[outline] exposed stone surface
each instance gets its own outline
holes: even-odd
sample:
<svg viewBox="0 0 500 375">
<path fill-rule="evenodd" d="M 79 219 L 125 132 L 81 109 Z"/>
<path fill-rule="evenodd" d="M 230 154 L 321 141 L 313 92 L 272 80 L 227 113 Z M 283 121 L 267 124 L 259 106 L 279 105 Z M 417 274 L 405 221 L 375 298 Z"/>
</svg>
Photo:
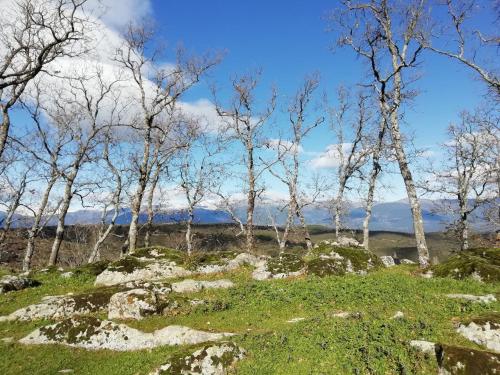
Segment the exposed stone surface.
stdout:
<svg viewBox="0 0 500 375">
<path fill-rule="evenodd" d="M 209 345 L 204 347 L 185 357 L 174 358 L 168 363 L 161 366 L 149 375 L 161 375 L 165 374 L 180 375 L 226 375 L 229 368 L 233 366 L 238 361 L 245 357 L 245 350 L 232 343 L 220 343 L 222 344 Z"/>
<path fill-rule="evenodd" d="M 396 265 L 393 257 L 391 256 L 381 256 L 380 259 L 386 268 L 387 267 L 392 267 Z"/>
<path fill-rule="evenodd" d="M 108 319 L 131 319 L 140 320 L 147 316 L 152 315 L 158 312 L 160 308 L 157 297 L 154 292 L 143 289 L 134 289 L 117 293 L 110 298 L 108 309 Z"/>
<path fill-rule="evenodd" d="M 168 278 L 183 277 L 193 274 L 193 272 L 182 267 L 177 266 L 175 262 L 156 260 L 148 263 L 139 261 L 136 258 L 128 257 L 123 259 L 116 264 L 112 265 L 112 267 L 107 269 L 97 276 L 95 283 L 96 287 L 102 285 L 107 286 L 121 284 L 133 281 L 151 281 L 164 279 Z M 121 266 L 119 262 L 125 263 L 127 261 L 134 266 L 129 268 L 125 265 Z"/>
<path fill-rule="evenodd" d="M 491 350 L 500 353 L 500 320 L 498 316 L 492 316 L 490 317 L 483 317 L 474 319 L 467 324 L 462 324 L 458 327 L 457 332 L 476 344 L 482 345 Z"/>
<path fill-rule="evenodd" d="M 445 345 L 436 344 L 436 354 L 440 375 L 498 375 L 500 372 L 500 355 L 495 353 L 467 348 Z"/>
<path fill-rule="evenodd" d="M 432 342 L 421 340 L 411 340 L 409 344 L 410 344 L 410 346 L 416 349 L 421 352 L 428 354 L 435 354 L 436 346 L 436 344 Z"/>
<path fill-rule="evenodd" d="M 293 277 L 303 275 L 306 271 L 306 264 L 298 255 L 290 253 L 283 253 L 276 257 L 270 258 L 267 261 L 263 260 L 257 263 L 255 269 L 252 274 L 252 278 L 256 280 L 277 279 Z"/>
<path fill-rule="evenodd" d="M 110 298 L 117 291 L 110 289 L 105 289 L 101 290 L 97 290 L 91 293 L 76 295 L 47 296 L 43 298 L 40 303 L 31 305 L 17 310 L 9 315 L 0 317 L 0 321 L 12 321 L 16 320 L 23 321 L 28 321 L 40 319 L 60 319 L 67 318 L 78 315 L 83 315 L 101 311 L 107 308 Z"/>
<path fill-rule="evenodd" d="M 162 282 L 154 282 L 135 280 L 137 281 L 131 281 L 124 284 L 123 287 L 130 289 L 145 289 L 150 291 L 158 295 L 167 295 L 172 291 L 172 287 L 170 283 Z"/>
<path fill-rule="evenodd" d="M 412 261 L 413 260 L 402 258 L 404 259 L 400 259 L 400 264 L 404 264 L 411 265 L 416 264 L 416 262 Z"/>
<path fill-rule="evenodd" d="M 404 313 L 402 311 L 398 311 L 390 318 L 393 319 L 403 319 L 404 317 Z"/>
<path fill-rule="evenodd" d="M 348 237 L 339 237 L 337 240 L 331 243 L 333 246 L 346 247 L 360 247 L 362 246 L 356 239 Z"/>
<path fill-rule="evenodd" d="M 224 288 L 224 289 L 233 287 L 234 283 L 229 280 L 224 279 L 215 281 L 200 281 L 188 279 L 180 282 L 172 283 L 172 289 L 174 292 L 181 293 L 198 292 L 204 289 L 213 289 Z"/>
<path fill-rule="evenodd" d="M 37 329 L 19 341 L 23 344 L 59 344 L 92 350 L 108 349 L 118 351 L 132 351 L 153 348 L 166 345 L 192 345 L 209 341 L 215 341 L 233 335 L 229 333 L 212 333 L 195 330 L 181 326 L 169 326 L 151 333 L 141 331 L 122 324 L 118 324 L 108 320 L 102 320 L 92 317 L 69 318 L 54 324 Z"/>
<path fill-rule="evenodd" d="M 338 311 L 328 312 L 327 316 L 334 318 L 346 319 L 351 318 L 359 319 L 362 316 L 360 312 L 356 312 Z"/>
<path fill-rule="evenodd" d="M 7 292 L 16 291 L 28 288 L 39 286 L 41 282 L 26 277 L 11 275 L 6 275 L 0 279 L 0 294 L 7 293 Z"/>
<path fill-rule="evenodd" d="M 321 241 L 314 249 L 307 262 L 307 273 L 322 277 L 332 275 L 337 275 L 341 276 L 350 273 L 354 273 L 364 275 L 373 270 L 383 266 L 383 264 L 377 256 L 370 252 L 360 248 L 349 248 L 333 247 L 330 241 Z"/>
<path fill-rule="evenodd" d="M 489 304 L 489 303 L 497 301 L 496 297 L 492 294 L 485 295 L 483 296 L 479 296 L 464 294 L 447 294 L 446 297 L 456 299 L 460 299 L 467 300 L 472 302 Z"/>
<path fill-rule="evenodd" d="M 302 321 L 303 321 L 306 319 L 302 317 L 296 317 L 298 318 L 293 318 L 287 321 L 287 323 L 296 323 Z"/>
<path fill-rule="evenodd" d="M 162 248 L 148 248 L 138 250 L 137 252 L 109 265 L 108 268 L 98 275 L 94 285 L 103 285 L 108 286 L 112 285 L 123 284 L 134 281 L 157 281 L 163 279 L 190 276 L 194 274 L 207 274 L 223 272 L 237 268 L 245 264 L 256 266 L 265 263 L 265 259 L 246 253 L 237 254 L 233 252 L 211 253 L 199 254 L 188 259 L 185 254 L 174 250 Z"/>
<path fill-rule="evenodd" d="M 442 277 L 451 277 L 457 279 L 471 278 L 483 282 L 496 282 L 500 281 L 500 251 L 496 249 L 478 248 L 480 249 L 471 249 L 462 251 L 443 262 L 432 267 L 435 276 Z"/>
</svg>

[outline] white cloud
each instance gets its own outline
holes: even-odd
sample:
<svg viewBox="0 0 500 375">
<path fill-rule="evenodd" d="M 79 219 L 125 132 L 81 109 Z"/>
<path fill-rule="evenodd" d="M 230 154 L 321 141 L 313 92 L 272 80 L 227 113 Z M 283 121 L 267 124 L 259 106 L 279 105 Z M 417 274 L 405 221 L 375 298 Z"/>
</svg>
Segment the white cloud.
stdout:
<svg viewBox="0 0 500 375">
<path fill-rule="evenodd" d="M 91 0 L 86 4 L 86 8 L 90 10 L 95 14 L 100 17 L 105 24 L 110 27 L 116 29 L 121 29 L 125 27 L 130 23 L 134 23 L 139 22 L 147 17 L 151 16 L 152 10 L 151 0 L 122 0 L 118 1 L 114 0 Z"/>
<path fill-rule="evenodd" d="M 314 158 L 310 162 L 311 166 L 316 169 L 330 168 L 334 168 L 339 166 L 341 162 L 341 156 L 340 149 L 345 154 L 349 153 L 352 147 L 352 143 L 343 143 L 342 145 L 336 144 L 332 144 L 327 146 L 325 151 Z"/>
<path fill-rule="evenodd" d="M 303 153 L 304 151 L 303 147 L 300 145 L 297 146 L 295 143 L 287 140 L 273 139 L 269 139 L 266 144 L 269 148 L 274 150 L 279 151 L 282 153 L 292 154 L 297 153 Z"/>
</svg>

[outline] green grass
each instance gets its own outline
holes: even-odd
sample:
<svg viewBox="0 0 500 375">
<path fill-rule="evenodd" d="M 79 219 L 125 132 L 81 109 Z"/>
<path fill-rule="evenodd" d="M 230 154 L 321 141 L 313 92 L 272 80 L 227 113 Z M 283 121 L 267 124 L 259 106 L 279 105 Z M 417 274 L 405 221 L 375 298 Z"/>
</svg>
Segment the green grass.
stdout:
<svg viewBox="0 0 500 375">
<path fill-rule="evenodd" d="M 408 345 L 409 340 L 420 339 L 475 348 L 479 348 L 455 332 L 454 321 L 458 319 L 465 320 L 475 316 L 499 311 L 500 302 L 484 305 L 444 298 L 445 293 L 487 294 L 500 292 L 500 284 L 443 278 L 425 279 L 414 275 L 415 266 L 399 266 L 391 269 L 382 269 L 365 276 L 350 275 L 319 278 L 309 277 L 284 280 L 254 281 L 250 279 L 251 271 L 248 267 L 223 275 L 198 276 L 204 279 L 230 278 L 238 285 L 234 288 L 226 290 L 208 290 L 188 296 L 209 300 L 209 304 L 181 310 L 175 316 L 153 316 L 138 322 L 126 322 L 131 326 L 150 332 L 171 324 L 185 325 L 197 329 L 234 332 L 238 334 L 232 340 L 247 351 L 248 357 L 236 365 L 235 373 L 243 374 L 435 374 L 437 370 L 434 359 L 414 351 Z M 75 349 L 62 346 L 30 346 L 0 342 L 0 374 L 54 374 L 63 369 L 73 369 L 75 374 L 146 374 L 167 361 L 169 357 L 191 352 L 204 345 L 192 347 L 164 347 L 152 350 L 129 353 Z M 70 279 L 62 279 L 57 272 L 34 275 L 44 284 L 37 288 L 0 295 L 0 314 L 5 315 L 19 308 L 38 301 L 44 296 L 92 290 L 93 278 L 87 272 Z M 0 338 L 13 337 L 16 341 L 36 328 L 49 324 L 41 321 L 30 323 L 0 323 Z M 359 318 L 341 319 L 333 317 L 332 313 L 339 310 L 361 313 Z M 390 320 L 396 311 L 402 311 L 406 318 L 399 320 Z M 292 325 L 286 321 L 298 317 L 306 319 Z"/>
</svg>

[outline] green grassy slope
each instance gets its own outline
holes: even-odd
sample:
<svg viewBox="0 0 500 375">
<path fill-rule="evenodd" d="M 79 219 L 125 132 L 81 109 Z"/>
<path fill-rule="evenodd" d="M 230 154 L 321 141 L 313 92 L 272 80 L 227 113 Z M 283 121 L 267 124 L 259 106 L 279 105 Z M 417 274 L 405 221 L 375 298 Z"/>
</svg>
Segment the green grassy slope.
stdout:
<svg viewBox="0 0 500 375">
<path fill-rule="evenodd" d="M 130 326 L 150 331 L 172 324 L 186 325 L 197 329 L 235 332 L 234 341 L 248 351 L 248 357 L 236 365 L 235 373 L 243 374 L 436 374 L 435 361 L 415 351 L 408 346 L 408 340 L 421 339 L 476 348 L 454 331 L 454 321 L 479 314 L 500 311 L 500 302 L 484 305 L 444 298 L 445 293 L 467 293 L 474 294 L 499 293 L 499 283 L 485 284 L 470 280 L 455 280 L 442 278 L 426 279 L 413 275 L 414 266 L 399 266 L 391 269 L 382 269 L 366 276 L 313 277 L 257 282 L 250 279 L 250 269 L 243 269 L 228 274 L 205 276 L 204 279 L 231 278 L 237 285 L 234 289 L 205 291 L 191 296 L 210 300 L 208 305 L 179 310 L 175 316 L 154 316 L 139 322 L 127 322 Z M 73 369 L 75 374 L 146 374 L 167 360 L 169 356 L 193 351 L 196 347 L 164 347 L 149 351 L 122 353 L 107 351 L 89 351 L 53 345 L 28 346 L 0 341 L 0 374 L 54 374 L 63 369 Z M 84 291 L 92 289 L 93 278 L 85 274 L 73 279 L 63 279 L 56 273 L 36 275 L 43 285 L 37 288 L 0 295 L 0 315 L 8 314 L 16 309 L 39 301 L 42 296 Z M 11 337 L 16 340 L 48 322 L 21 323 L 5 323 L 0 323 L 0 338 Z M 332 317 L 333 313 L 340 310 L 361 313 L 357 318 L 343 319 Z M 402 311 L 406 318 L 399 320 L 390 319 L 396 311 Z M 286 323 L 293 318 L 306 318 L 298 323 Z"/>
</svg>

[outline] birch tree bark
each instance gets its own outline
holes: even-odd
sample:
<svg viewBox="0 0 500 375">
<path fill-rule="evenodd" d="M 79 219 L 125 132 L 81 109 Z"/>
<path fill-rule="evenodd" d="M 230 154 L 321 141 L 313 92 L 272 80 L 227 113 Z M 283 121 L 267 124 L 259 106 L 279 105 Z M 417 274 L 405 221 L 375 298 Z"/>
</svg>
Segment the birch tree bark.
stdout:
<svg viewBox="0 0 500 375">
<path fill-rule="evenodd" d="M 369 1 L 342 1 L 342 6 L 334 17 L 334 22 L 339 26 L 340 32 L 339 44 L 349 46 L 360 56 L 366 59 L 371 72 L 372 79 L 371 84 L 378 94 L 381 108 L 388 121 L 388 128 L 391 139 L 391 146 L 397 159 L 401 175 L 405 185 L 413 219 L 413 226 L 420 266 L 425 269 L 429 264 L 429 254 L 425 238 L 424 227 L 420 205 L 413 176 L 410 169 L 403 142 L 400 126 L 401 109 L 404 101 L 410 97 L 412 93 L 406 90 L 402 72 L 410 70 L 415 67 L 424 47 L 421 42 L 426 4 L 425 0 L 413 0 L 403 4 L 385 0 Z"/>
<path fill-rule="evenodd" d="M 228 137 L 237 141 L 243 146 L 244 152 L 244 161 L 246 173 L 246 222 L 245 226 L 246 244 L 246 248 L 248 252 L 253 252 L 255 247 L 254 224 L 254 215 L 256 199 L 260 192 L 257 186 L 257 182 L 267 168 L 265 167 L 256 166 L 256 151 L 262 147 L 260 140 L 260 133 L 273 113 L 275 109 L 276 92 L 273 90 L 270 101 L 262 111 L 258 111 L 254 95 L 254 91 L 258 83 L 258 77 L 248 75 L 236 78 L 232 82 L 232 87 L 234 96 L 228 108 L 224 108 L 218 101 L 214 89 L 214 95 L 216 106 L 216 110 L 225 128 L 224 132 L 228 134 Z"/>
</svg>

